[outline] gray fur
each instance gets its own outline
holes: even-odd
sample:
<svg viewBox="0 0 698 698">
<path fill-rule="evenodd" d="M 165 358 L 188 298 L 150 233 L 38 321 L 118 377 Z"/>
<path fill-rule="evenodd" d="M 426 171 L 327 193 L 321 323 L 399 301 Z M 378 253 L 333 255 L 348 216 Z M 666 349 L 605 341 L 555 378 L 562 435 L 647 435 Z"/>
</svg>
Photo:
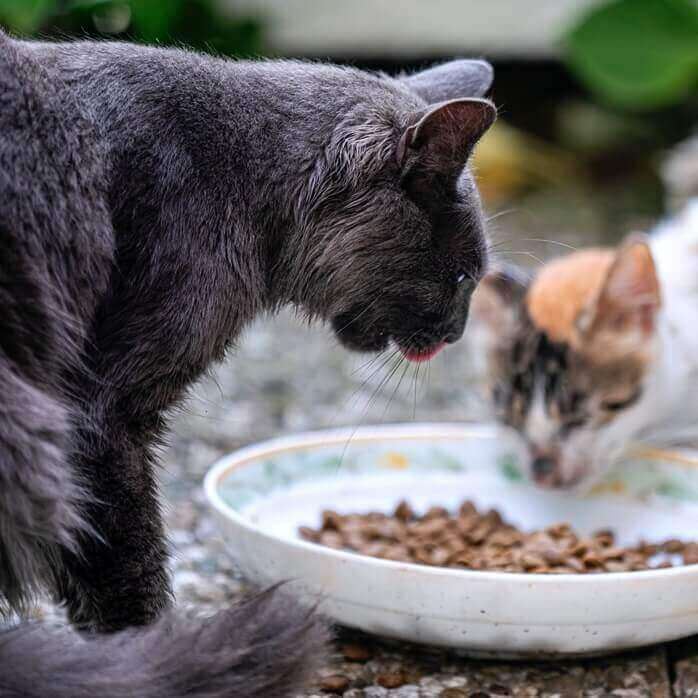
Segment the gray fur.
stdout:
<svg viewBox="0 0 698 698">
<path fill-rule="evenodd" d="M 484 60 L 460 59 L 432 67 L 409 76 L 405 76 L 403 80 L 408 87 L 429 103 L 434 103 L 448 100 L 463 96 L 478 97 L 484 97 L 489 91 L 492 85 L 494 77 L 494 72 L 491 65 Z"/>
<path fill-rule="evenodd" d="M 80 638 L 73 630 L 53 630 L 30 624 L 0 634 L 0 695 L 4 698 L 107 698 L 172 698 L 182 696 L 197 696 L 201 698 L 282 698 L 302 689 L 320 665 L 328 637 L 325 627 L 314 615 L 297 607 L 276 590 L 270 590 L 209 619 L 186 619 L 167 614 L 148 628 L 137 631 L 130 630 L 97 640 Z"/>
<path fill-rule="evenodd" d="M 22 612 L 28 598 L 37 591 L 50 570 L 49 560 L 57 547 L 77 552 L 77 535 L 91 530 L 77 506 L 85 498 L 77 473 L 68 466 L 72 426 L 81 408 L 64 378 L 80 364 L 79 355 L 99 295 L 106 290 L 113 243 L 108 213 L 103 198 L 104 186 L 100 150 L 75 99 L 46 75 L 18 44 L 9 41 L 0 33 L 0 590 L 0 604 Z"/>
<path fill-rule="evenodd" d="M 181 402 L 189 386 L 223 355 L 255 315 L 289 304 L 332 324 L 340 341 L 351 350 L 381 351 L 392 341 L 409 353 L 456 340 L 462 335 L 471 292 L 487 268 L 486 246 L 477 189 L 465 163 L 478 137 L 494 118 L 494 106 L 481 98 L 462 104 L 471 87 L 481 93 L 483 80 L 458 67 L 462 81 L 433 72 L 438 98 L 457 99 L 460 107 L 440 110 L 400 162 L 397 149 L 403 134 L 430 110 L 424 79 L 415 93 L 406 81 L 335 66 L 292 62 L 233 62 L 181 51 L 111 43 L 80 42 L 63 44 L 17 42 L 0 34 L 0 450 L 0 589 L 10 607 L 22 612 L 29 597 L 44 584 L 64 603 L 76 628 L 107 633 L 154 622 L 172 602 L 153 448 L 164 439 L 168 411 Z M 86 659 L 158 636 L 160 629 L 79 645 L 67 638 L 67 649 Z M 7 635 L 2 652 L 13 652 L 14 641 L 37 647 L 37 663 L 59 643 L 23 630 Z M 200 629 L 225 659 L 241 645 L 211 624 Z M 159 671 L 177 673 L 177 654 L 166 651 Z M 202 680 L 185 695 L 219 695 Z M 202 661 L 202 671 L 216 685 L 216 667 Z M 296 611 L 288 607 L 290 627 L 297 627 Z M 109 675 L 127 685 L 129 676 Z M 304 655 L 288 650 L 298 663 Z"/>
</svg>

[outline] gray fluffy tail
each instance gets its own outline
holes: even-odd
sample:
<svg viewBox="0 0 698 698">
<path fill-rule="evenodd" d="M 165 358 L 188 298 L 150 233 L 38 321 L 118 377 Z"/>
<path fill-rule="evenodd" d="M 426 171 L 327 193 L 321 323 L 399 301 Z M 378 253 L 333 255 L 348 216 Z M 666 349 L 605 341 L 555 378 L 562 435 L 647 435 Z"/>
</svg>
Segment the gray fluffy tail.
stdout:
<svg viewBox="0 0 698 698">
<path fill-rule="evenodd" d="M 293 604 L 279 590 L 271 589 L 257 595 L 235 607 L 204 620 L 189 620 L 173 615 L 164 617 L 152 626 L 85 640 L 71 630 L 51 631 L 39 625 L 24 625 L 0 634 L 0 697 L 80 698 L 106 697 L 175 698 L 182 696 L 202 698 L 287 698 L 303 688 L 323 658 L 328 635 L 326 628 L 315 615 Z"/>
</svg>

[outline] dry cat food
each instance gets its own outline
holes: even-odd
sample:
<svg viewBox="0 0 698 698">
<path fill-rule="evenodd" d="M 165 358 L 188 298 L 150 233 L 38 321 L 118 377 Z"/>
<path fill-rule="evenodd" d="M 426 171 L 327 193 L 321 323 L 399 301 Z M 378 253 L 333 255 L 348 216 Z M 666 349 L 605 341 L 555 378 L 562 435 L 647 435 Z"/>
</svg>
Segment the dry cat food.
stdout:
<svg viewBox="0 0 698 698">
<path fill-rule="evenodd" d="M 298 532 L 306 540 L 333 548 L 347 550 L 383 559 L 462 569 L 557 574 L 637 571 L 698 563 L 698 543 L 672 539 L 659 544 L 642 543 L 632 547 L 617 547 L 612 530 L 600 530 L 590 536 L 579 535 L 565 522 L 527 533 L 506 522 L 495 509 L 480 513 L 471 501 L 464 502 L 454 516 L 442 507 L 433 507 L 419 517 L 406 501 L 402 501 L 391 515 L 376 512 L 342 515 L 330 510 L 324 510 L 320 529 L 301 527 Z"/>
</svg>

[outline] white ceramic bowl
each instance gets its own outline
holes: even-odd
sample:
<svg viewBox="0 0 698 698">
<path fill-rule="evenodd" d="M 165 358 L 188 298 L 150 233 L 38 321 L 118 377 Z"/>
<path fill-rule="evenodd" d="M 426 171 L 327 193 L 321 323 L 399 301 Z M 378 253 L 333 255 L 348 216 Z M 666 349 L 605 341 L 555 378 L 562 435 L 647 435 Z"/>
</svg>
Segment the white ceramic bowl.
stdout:
<svg viewBox="0 0 698 698">
<path fill-rule="evenodd" d="M 613 528 L 621 544 L 678 537 L 698 540 L 698 471 L 680 462 L 638 462 L 609 478 L 594 494 L 584 497 L 541 491 L 521 479 L 517 446 L 506 434 L 486 425 L 410 424 L 308 433 L 251 446 L 224 457 L 207 473 L 205 488 L 233 557 L 249 580 L 264 585 L 291 578 L 293 589 L 311 603 L 321 599 L 321 611 L 339 623 L 389 637 L 456 648 L 474 655 L 543 657 L 585 655 L 617 651 L 698 633 L 698 565 L 640 572 L 587 575 L 545 575 L 453 570 L 386 561 L 318 546 L 297 538 L 299 525 L 318 526 L 322 509 L 350 512 L 373 510 L 389 511 L 404 497 L 419 510 L 434 505 L 454 507 L 467 497 L 481 507 L 497 507 L 509 521 L 527 530 L 567 520 L 585 534 L 601 528 Z"/>
</svg>

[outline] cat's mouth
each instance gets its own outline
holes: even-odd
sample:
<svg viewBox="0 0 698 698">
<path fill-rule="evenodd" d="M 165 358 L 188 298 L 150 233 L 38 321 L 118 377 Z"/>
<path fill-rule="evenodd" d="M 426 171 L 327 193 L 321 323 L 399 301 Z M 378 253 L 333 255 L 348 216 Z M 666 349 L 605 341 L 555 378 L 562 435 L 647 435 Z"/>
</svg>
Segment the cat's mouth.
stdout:
<svg viewBox="0 0 698 698">
<path fill-rule="evenodd" d="M 398 345 L 401 353 L 408 361 L 419 363 L 429 361 L 434 357 L 446 346 L 446 342 L 442 341 L 429 347 L 416 349 L 414 348 L 405 348 Z"/>
<path fill-rule="evenodd" d="M 428 361 L 434 357 L 449 343 L 454 341 L 461 335 L 445 335 L 437 330 L 421 330 L 410 333 L 407 337 L 404 333 L 393 333 L 386 329 L 381 329 L 381 325 L 368 318 L 364 318 L 360 312 L 338 314 L 332 320 L 332 325 L 335 335 L 344 347 L 350 350 L 360 352 L 383 352 L 391 346 L 405 358 L 409 361 L 419 363 Z"/>
<path fill-rule="evenodd" d="M 589 467 L 583 463 L 556 462 L 550 458 L 532 458 L 529 467 L 530 476 L 538 487 L 549 490 L 584 491 L 590 489 L 590 479 L 591 472 Z"/>
</svg>

